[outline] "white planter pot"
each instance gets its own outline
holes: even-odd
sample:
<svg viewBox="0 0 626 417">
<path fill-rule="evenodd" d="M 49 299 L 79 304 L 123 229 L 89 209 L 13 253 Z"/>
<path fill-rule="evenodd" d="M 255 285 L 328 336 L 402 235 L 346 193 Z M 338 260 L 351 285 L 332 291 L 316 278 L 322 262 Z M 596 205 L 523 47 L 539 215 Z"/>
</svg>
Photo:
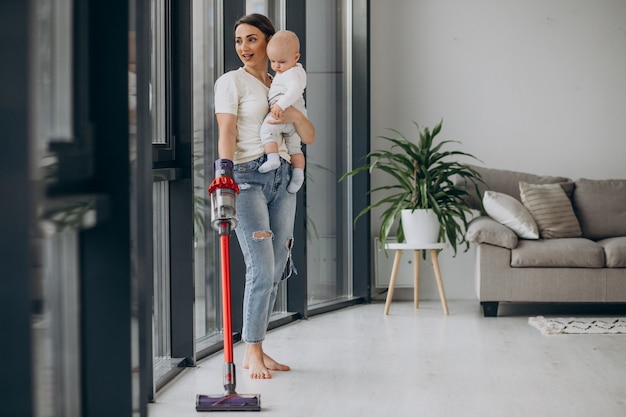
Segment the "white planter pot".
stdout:
<svg viewBox="0 0 626 417">
<path fill-rule="evenodd" d="M 402 210 L 401 215 L 402 224 L 406 242 L 415 244 L 430 243 L 436 243 L 438 240 L 440 226 L 437 215 L 430 209 L 421 209 L 417 210 Z"/>
</svg>

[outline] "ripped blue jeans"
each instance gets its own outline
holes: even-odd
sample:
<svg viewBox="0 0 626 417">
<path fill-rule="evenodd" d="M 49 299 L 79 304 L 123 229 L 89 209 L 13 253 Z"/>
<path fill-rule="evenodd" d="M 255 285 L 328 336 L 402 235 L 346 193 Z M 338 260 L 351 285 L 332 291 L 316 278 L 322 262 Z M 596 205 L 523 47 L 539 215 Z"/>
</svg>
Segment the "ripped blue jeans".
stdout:
<svg viewBox="0 0 626 417">
<path fill-rule="evenodd" d="M 291 164 L 282 159 L 280 167 L 267 173 L 258 172 L 259 167 L 266 159 L 266 155 L 255 160 L 234 165 L 234 177 L 240 188 L 240 193 L 237 197 L 236 208 L 239 221 L 235 230 L 244 258 L 246 270 L 243 310 L 243 329 L 242 338 L 245 343 L 261 343 L 264 339 L 276 299 L 279 283 L 295 272 L 292 262 L 291 253 L 296 206 L 296 194 L 289 193 L 286 188 L 290 180 L 292 169 Z"/>
</svg>

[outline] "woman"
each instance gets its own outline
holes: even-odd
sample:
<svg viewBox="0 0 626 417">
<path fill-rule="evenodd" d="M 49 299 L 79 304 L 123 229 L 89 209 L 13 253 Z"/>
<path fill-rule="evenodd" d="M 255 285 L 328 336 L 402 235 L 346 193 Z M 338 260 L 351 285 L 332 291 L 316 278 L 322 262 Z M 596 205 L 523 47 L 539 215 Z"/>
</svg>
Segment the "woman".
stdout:
<svg viewBox="0 0 626 417">
<path fill-rule="evenodd" d="M 242 339 L 247 344 L 242 367 L 249 370 L 251 377 L 257 379 L 271 378 L 271 370 L 288 371 L 289 367 L 274 360 L 263 351 L 263 343 L 280 281 L 289 277 L 292 272 L 291 253 L 296 205 L 296 194 L 287 192 L 292 170 L 286 146 L 283 142 L 279 148 L 281 163 L 278 169 L 265 173 L 258 172 L 258 168 L 266 159 L 260 137 L 260 127 L 269 109 L 267 98 L 272 79 L 267 72 L 268 62 L 266 47 L 275 30 L 269 19 L 263 15 L 251 14 L 237 20 L 234 29 L 236 51 L 244 66 L 226 73 L 215 82 L 215 109 L 219 135 L 218 142 L 219 158 L 233 160 L 235 181 L 239 184 L 240 193 L 237 199 L 238 224 L 235 230 L 243 253 L 246 266 L 246 282 L 244 294 Z M 275 123 L 293 123 L 304 144 L 314 143 L 315 134 L 313 126 L 304 114 L 290 106 Z"/>
</svg>

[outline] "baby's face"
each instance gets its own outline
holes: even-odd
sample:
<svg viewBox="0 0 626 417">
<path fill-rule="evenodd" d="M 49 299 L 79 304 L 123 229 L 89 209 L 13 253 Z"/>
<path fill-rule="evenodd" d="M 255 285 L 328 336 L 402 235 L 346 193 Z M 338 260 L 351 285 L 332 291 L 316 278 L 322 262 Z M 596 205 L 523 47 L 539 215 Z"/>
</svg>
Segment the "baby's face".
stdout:
<svg viewBox="0 0 626 417">
<path fill-rule="evenodd" d="M 267 50 L 267 54 L 270 61 L 271 67 L 275 72 L 279 74 L 295 66 L 299 59 L 300 54 L 287 46 L 275 43 L 269 43 Z"/>
</svg>

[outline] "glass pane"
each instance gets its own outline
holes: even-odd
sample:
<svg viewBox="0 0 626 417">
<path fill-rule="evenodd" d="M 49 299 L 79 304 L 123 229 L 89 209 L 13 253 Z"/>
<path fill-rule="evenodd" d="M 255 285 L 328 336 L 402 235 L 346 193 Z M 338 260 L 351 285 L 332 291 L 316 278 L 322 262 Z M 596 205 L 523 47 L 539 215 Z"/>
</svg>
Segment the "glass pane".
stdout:
<svg viewBox="0 0 626 417">
<path fill-rule="evenodd" d="M 78 265 L 78 236 L 76 231 L 69 230 L 51 237 L 43 237 L 43 231 L 39 231 L 32 241 L 34 259 L 33 266 L 33 294 L 35 301 L 32 322 L 33 351 L 35 393 L 34 416 L 42 417 L 80 416 L 81 400 L 81 384 L 79 362 L 80 353 L 79 292 Z"/>
<path fill-rule="evenodd" d="M 194 178 L 194 272 L 196 293 L 195 294 L 195 328 L 197 344 L 197 350 L 202 349 L 206 344 L 211 343 L 210 338 L 219 333 L 221 326 L 218 313 L 219 307 L 219 284 L 217 251 L 215 233 L 210 225 L 210 208 L 207 191 L 213 176 L 213 161 L 217 158 L 216 153 L 214 129 L 213 90 L 215 67 L 215 46 L 214 5 L 213 1 L 193 0 L 193 69 L 194 143 L 193 148 Z"/>
<path fill-rule="evenodd" d="M 338 209 L 348 205 L 339 198 L 347 193 L 338 193 L 338 180 L 344 164 L 338 156 L 343 154 L 337 150 L 348 147 L 349 136 L 347 130 L 345 91 L 347 83 L 345 72 L 346 64 L 337 57 L 348 56 L 345 41 L 344 7 L 338 13 L 336 2 L 326 1 L 307 6 L 306 60 L 308 73 L 306 95 L 308 113 L 316 129 L 316 136 L 321 139 L 307 149 L 307 180 L 306 185 L 307 225 L 307 249 L 308 303 L 309 308 L 351 295 L 350 257 L 346 253 L 349 236 L 345 231 L 351 227 L 350 217 Z"/>
<path fill-rule="evenodd" d="M 139 371 L 141 362 L 141 344 L 139 315 L 139 307 L 146 294 L 139 290 L 141 281 L 145 277 L 141 277 L 138 268 L 140 260 L 138 241 L 138 233 L 140 229 L 138 201 L 137 148 L 137 45 L 136 23 L 137 21 L 136 0 L 128 1 L 129 13 L 128 52 L 128 89 L 129 133 L 129 156 L 132 181 L 130 185 L 131 199 L 130 209 L 131 213 L 131 253 L 131 278 L 132 282 L 131 291 L 131 339 L 131 350 L 132 398 L 133 416 L 139 415 L 143 398 L 140 386 L 140 375 Z"/>
<path fill-rule="evenodd" d="M 33 56 L 33 78 L 35 82 L 32 89 L 34 114 L 33 123 L 34 152 L 33 157 L 36 162 L 32 166 L 39 170 L 33 173 L 34 179 L 52 179 L 57 169 L 57 159 L 49 151 L 49 142 L 69 142 L 74 139 L 72 110 L 73 104 L 72 70 L 73 66 L 72 53 L 72 41 L 73 27 L 71 23 L 73 18 L 72 14 L 73 0 L 40 0 L 34 3 L 35 29 L 33 33 L 35 54 Z"/>
<path fill-rule="evenodd" d="M 48 141 L 71 141 L 73 137 L 72 102 L 72 24 L 72 0 L 39 0 L 36 4 L 36 43 L 37 53 L 35 59 L 35 76 L 38 82 L 34 89 L 37 103 L 47 111 L 37 112 L 37 130 L 41 133 L 37 136 L 45 147 Z"/>
<path fill-rule="evenodd" d="M 153 228 L 154 278 L 153 341 L 155 373 L 155 380 L 159 378 L 157 370 L 163 361 L 168 361 L 171 357 L 171 346 L 170 341 L 171 337 L 170 316 L 170 274 L 169 221 L 169 182 L 158 182 L 153 184 Z"/>
<path fill-rule="evenodd" d="M 152 117 L 152 131 L 154 144 L 167 144 L 166 125 L 168 118 L 166 112 L 166 102 L 167 98 L 166 83 L 166 51 L 167 27 L 166 2 L 157 0 L 152 0 L 151 5 L 151 67 L 150 98 L 150 109 Z"/>
<path fill-rule="evenodd" d="M 34 226 L 30 237 L 31 245 L 31 283 L 33 303 L 31 328 L 33 352 L 34 416 L 40 417 L 80 416 L 81 394 L 79 295 L 78 233 L 69 227 L 58 233 L 61 228 L 61 224 L 40 222 Z M 32 66 L 33 140 L 33 180 L 41 185 L 56 176 L 57 160 L 48 153 L 49 143 L 62 141 L 69 142 L 74 140 L 72 112 L 73 102 L 72 66 L 73 6 L 72 0 L 40 0 L 33 3 L 34 24 Z M 75 217 L 73 208 L 56 211 L 55 222 Z"/>
<path fill-rule="evenodd" d="M 254 13 L 258 13 L 266 15 L 268 14 L 268 1 L 266 0 L 246 0 L 246 12 L 247 14 Z"/>
</svg>

